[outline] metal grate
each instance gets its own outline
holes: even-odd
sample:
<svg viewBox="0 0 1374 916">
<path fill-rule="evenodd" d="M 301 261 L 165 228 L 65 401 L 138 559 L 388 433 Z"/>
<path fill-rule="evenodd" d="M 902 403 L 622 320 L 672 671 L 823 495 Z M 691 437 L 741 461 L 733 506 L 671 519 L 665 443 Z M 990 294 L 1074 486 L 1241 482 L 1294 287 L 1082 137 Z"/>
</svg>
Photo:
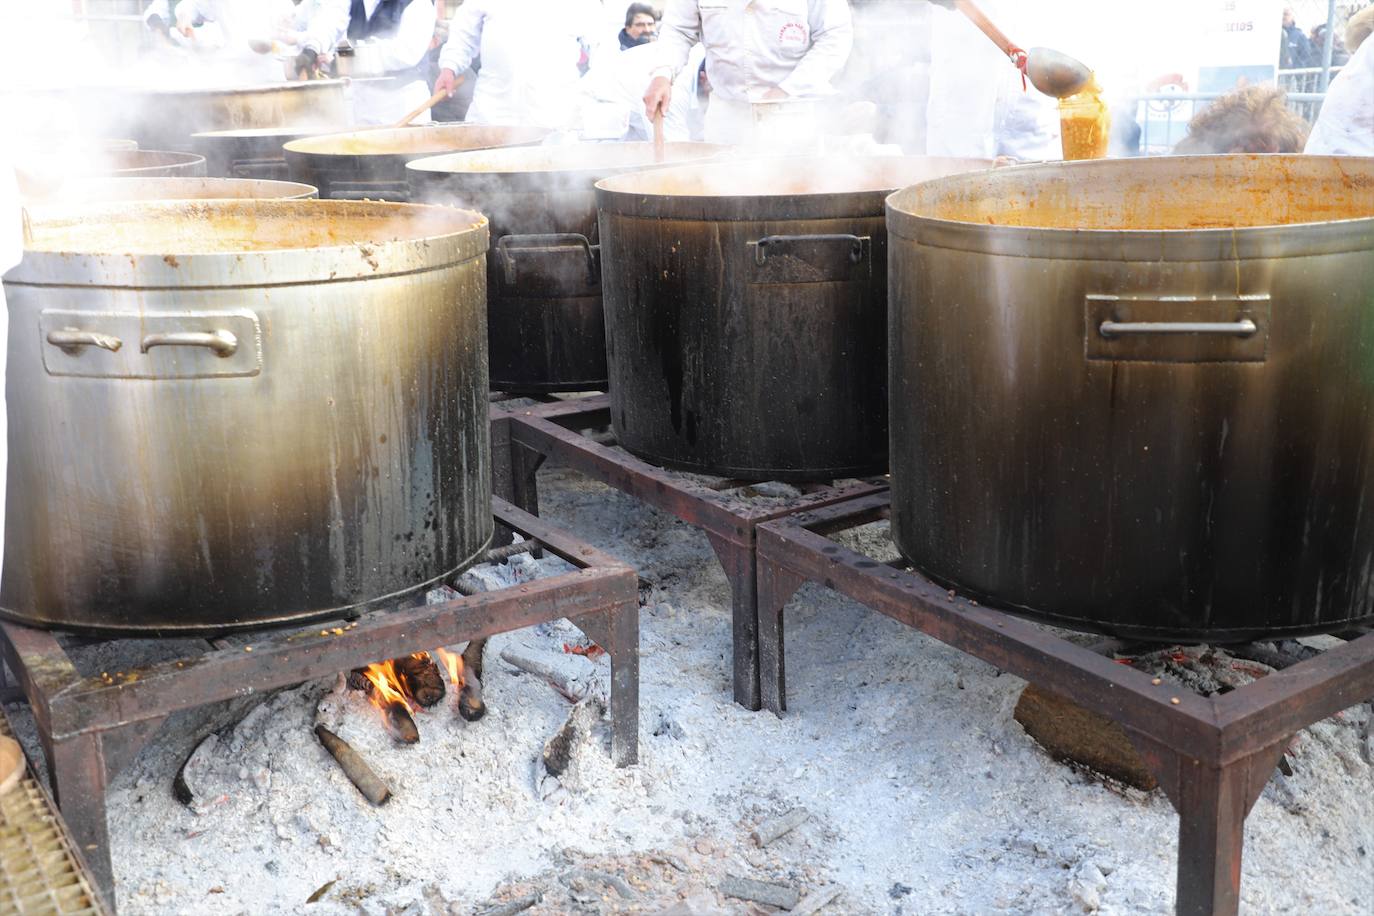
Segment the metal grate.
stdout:
<svg viewBox="0 0 1374 916">
<path fill-rule="evenodd" d="M 87 880 L 71 843 L 48 798 L 30 772 L 11 791 L 0 797 L 0 914 L 22 914 L 28 916 L 55 914 L 105 914 Z M 11 736 L 7 720 L 0 713 L 0 734 Z"/>
</svg>

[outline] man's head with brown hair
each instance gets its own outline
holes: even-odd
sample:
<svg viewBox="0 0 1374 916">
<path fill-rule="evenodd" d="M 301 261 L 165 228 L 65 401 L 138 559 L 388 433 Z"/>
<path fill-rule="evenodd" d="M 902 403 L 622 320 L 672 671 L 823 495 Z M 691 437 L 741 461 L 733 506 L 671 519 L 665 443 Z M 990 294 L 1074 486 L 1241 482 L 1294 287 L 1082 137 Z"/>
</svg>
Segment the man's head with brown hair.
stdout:
<svg viewBox="0 0 1374 916">
<path fill-rule="evenodd" d="M 1270 85 L 1255 85 L 1237 89 L 1217 99 L 1193 118 L 1189 125 L 1189 134 L 1173 149 L 1176 154 L 1276 153 L 1302 153 L 1310 129 L 1303 119 L 1287 107 L 1285 93 Z"/>
</svg>

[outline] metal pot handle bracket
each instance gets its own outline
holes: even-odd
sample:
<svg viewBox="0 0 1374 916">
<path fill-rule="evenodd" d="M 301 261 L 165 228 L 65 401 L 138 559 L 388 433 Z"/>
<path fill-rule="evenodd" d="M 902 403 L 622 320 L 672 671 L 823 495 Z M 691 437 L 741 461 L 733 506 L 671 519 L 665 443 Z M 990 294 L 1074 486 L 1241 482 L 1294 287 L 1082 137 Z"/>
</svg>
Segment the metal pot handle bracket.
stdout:
<svg viewBox="0 0 1374 916">
<path fill-rule="evenodd" d="M 747 243 L 752 252 L 751 282 L 763 284 L 783 284 L 817 282 L 845 282 L 857 279 L 867 271 L 872 249 L 871 237 L 848 234 L 817 234 L 813 235 L 771 235 Z"/>
<path fill-rule="evenodd" d="M 1089 294 L 1085 302 L 1085 356 L 1090 360 L 1161 362 L 1263 362 L 1267 356 L 1271 299 L 1268 294 L 1246 295 L 1224 294 L 1208 296 L 1184 295 L 1177 296 Z"/>
<path fill-rule="evenodd" d="M 61 349 L 70 355 L 78 355 L 84 347 L 93 346 L 112 352 L 118 352 L 123 344 L 121 339 L 112 335 L 82 330 L 71 326 L 48 331 L 46 338 L 48 343 Z"/>
<path fill-rule="evenodd" d="M 140 345 L 140 352 L 146 354 L 154 347 L 169 346 L 178 346 L 201 347 L 209 349 L 217 356 L 223 358 L 231 356 L 238 350 L 239 344 L 237 336 L 230 331 L 222 329 L 218 329 L 208 332 L 183 332 L 155 333 L 144 335 Z"/>
<path fill-rule="evenodd" d="M 503 279 L 508 286 L 515 286 L 517 282 L 516 260 L 515 253 L 521 249 L 542 251 L 546 253 L 567 249 L 580 249 L 586 257 L 589 287 L 597 285 L 600 280 L 600 246 L 592 244 L 586 236 L 578 233 L 550 233 L 546 234 L 513 234 L 502 236 L 496 243 L 496 254 L 501 267 Z"/>
<path fill-rule="evenodd" d="M 262 337 L 260 319 L 251 309 L 231 309 L 168 311 L 148 310 L 85 311 L 64 309 L 45 309 L 39 314 L 39 339 L 48 345 L 42 348 L 44 368 L 49 375 L 94 378 L 154 379 L 252 377 L 262 370 Z M 175 348 L 165 355 L 153 355 L 154 349 Z M 131 344 L 138 341 L 136 352 Z"/>
</svg>

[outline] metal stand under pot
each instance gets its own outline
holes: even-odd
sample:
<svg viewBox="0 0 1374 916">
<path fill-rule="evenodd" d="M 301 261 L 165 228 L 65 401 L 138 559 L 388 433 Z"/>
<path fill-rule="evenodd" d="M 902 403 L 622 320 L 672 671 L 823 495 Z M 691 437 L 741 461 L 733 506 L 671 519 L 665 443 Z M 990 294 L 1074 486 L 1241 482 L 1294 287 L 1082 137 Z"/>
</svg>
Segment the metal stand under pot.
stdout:
<svg viewBox="0 0 1374 916">
<path fill-rule="evenodd" d="M 840 544 L 835 535 L 890 518 L 893 503 L 885 492 L 765 523 L 758 528 L 758 591 L 763 704 L 780 716 L 785 709 L 784 608 L 804 582 L 817 582 L 948 645 L 1120 724 L 1180 815 L 1176 911 L 1183 916 L 1233 916 L 1238 913 L 1244 821 L 1296 732 L 1374 695 L 1374 632 L 1352 638 L 1341 646 L 1222 695 L 1206 697 L 1180 689 L 1070 641 L 1046 627 L 979 604 L 904 567 L 906 561 L 884 562 Z"/>
<path fill-rule="evenodd" d="M 0 686 L 0 695 L 23 693 L 33 709 L 54 792 L 72 834 L 93 868 L 102 894 L 113 908 L 115 898 L 105 795 L 108 784 L 132 760 L 170 714 L 241 696 L 247 690 L 262 692 L 344 672 L 375 662 L 498 634 L 566 617 L 610 655 L 611 757 L 618 768 L 636 763 L 638 754 L 638 579 L 631 568 L 500 500 L 494 500 L 495 523 L 528 539 L 528 548 L 554 554 L 577 568 L 567 573 L 437 604 L 407 604 L 299 629 L 272 630 L 206 638 L 202 652 L 113 675 L 79 671 L 66 651 L 69 636 L 9 623 L 0 623 L 0 655 L 19 680 L 17 689 Z M 506 557 L 510 549 L 500 548 L 492 555 Z"/>
<path fill-rule="evenodd" d="M 862 480 L 816 480 L 798 485 L 789 496 L 746 495 L 756 481 L 686 474 L 657 467 L 635 456 L 603 436 L 585 433 L 607 427 L 611 409 L 606 395 L 558 401 L 529 408 L 493 408 L 492 440 L 494 488 L 523 509 L 539 513 L 537 472 L 547 459 L 614 487 L 703 531 L 731 586 L 734 701 L 752 711 L 761 708 L 756 581 L 756 531 L 766 521 L 882 491 L 886 482 L 881 478 Z"/>
</svg>

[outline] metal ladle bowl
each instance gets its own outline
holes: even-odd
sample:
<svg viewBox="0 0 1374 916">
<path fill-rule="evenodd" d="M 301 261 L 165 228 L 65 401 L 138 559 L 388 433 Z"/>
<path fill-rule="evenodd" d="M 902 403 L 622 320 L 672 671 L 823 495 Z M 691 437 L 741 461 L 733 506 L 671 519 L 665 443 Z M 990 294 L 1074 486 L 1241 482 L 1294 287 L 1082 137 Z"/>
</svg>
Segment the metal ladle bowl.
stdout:
<svg viewBox="0 0 1374 916">
<path fill-rule="evenodd" d="M 1092 71 L 1080 61 L 1053 49 L 1039 47 L 1030 49 L 1027 53 L 1026 75 L 1037 90 L 1049 96 L 1062 99 L 1080 93 L 1092 79 Z"/>
</svg>

